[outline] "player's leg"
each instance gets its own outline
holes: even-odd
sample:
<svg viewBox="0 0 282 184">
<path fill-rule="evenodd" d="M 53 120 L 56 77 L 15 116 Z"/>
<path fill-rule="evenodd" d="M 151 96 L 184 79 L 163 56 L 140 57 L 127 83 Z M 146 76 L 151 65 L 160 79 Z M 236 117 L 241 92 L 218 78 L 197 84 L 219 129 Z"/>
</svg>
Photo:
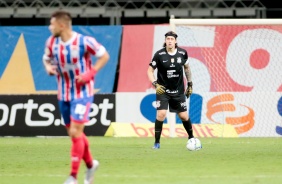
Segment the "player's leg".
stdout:
<svg viewBox="0 0 282 184">
<path fill-rule="evenodd" d="M 81 129 L 77 129 L 79 134 L 78 137 L 80 137 L 83 143 L 83 148 L 79 149 L 79 153 L 83 153 L 82 154 L 80 158 L 83 159 L 87 167 L 86 175 L 84 180 L 84 184 L 89 184 L 93 183 L 94 178 L 94 174 L 97 169 L 99 165 L 99 163 L 97 160 L 93 160 L 92 154 L 91 154 L 89 142 L 87 136 L 83 133 L 84 128 L 84 123 L 88 122 L 89 120 L 89 114 L 91 105 L 93 101 L 93 96 L 85 98 L 81 99 L 78 99 L 74 101 L 72 107 L 74 107 L 72 110 L 72 122 L 74 122 L 74 125 L 77 124 L 82 126 L 83 128 Z M 73 127 L 72 125 L 71 128 Z"/>
<path fill-rule="evenodd" d="M 77 178 L 77 176 L 79 169 L 82 157 L 84 152 L 85 146 L 83 135 L 84 125 L 85 124 L 81 123 L 75 121 L 71 121 L 70 129 L 69 130 L 69 134 L 72 142 L 71 151 L 71 171 L 70 175 L 74 177 L 75 178 Z"/>
<path fill-rule="evenodd" d="M 155 123 L 155 140 L 154 144 L 153 149 L 159 149 L 160 147 L 160 140 L 162 131 L 163 123 L 163 122 L 165 119 L 168 106 L 168 96 L 164 94 L 162 95 L 158 95 L 156 96 L 157 100 L 156 103 L 157 109 L 157 113 Z"/>
<path fill-rule="evenodd" d="M 83 131 L 84 129 L 84 123 L 88 121 L 88 116 L 90 108 L 91 103 L 90 103 L 86 100 L 83 98 L 79 99 L 76 99 L 71 102 L 70 118 L 71 120 L 70 126 L 68 130 L 69 135 L 72 141 L 71 152 L 71 171 L 70 175 L 75 178 L 76 178 L 78 173 L 81 161 L 84 155 L 85 147 L 85 140 Z"/>
<path fill-rule="evenodd" d="M 65 124 L 65 127 L 67 131 L 67 132 L 69 136 L 69 129 L 71 121 L 70 116 L 71 111 L 70 102 L 60 101 L 58 101 L 59 109 L 60 112 Z"/>
<path fill-rule="evenodd" d="M 183 93 L 183 95 L 181 95 L 174 97 L 170 100 L 170 107 L 171 111 L 176 112 L 181 120 L 186 131 L 188 135 L 188 139 L 195 137 L 193 135 L 193 133 L 192 124 L 189 117 L 187 110 L 187 107 L 186 98 Z"/>
<path fill-rule="evenodd" d="M 167 110 L 157 110 L 157 117 L 155 121 L 155 140 L 154 144 L 153 149 L 159 149 L 160 147 L 160 141 L 162 130 L 163 124 L 164 118 L 165 120 Z"/>
<path fill-rule="evenodd" d="M 60 112 L 65 124 L 65 127 L 69 136 L 70 136 L 70 132 L 71 118 L 70 120 L 71 114 L 71 107 L 70 102 L 59 101 L 58 105 L 59 105 Z M 75 184 L 77 183 L 77 179 L 73 176 L 70 173 L 70 175 L 64 183 L 65 184 Z"/>
<path fill-rule="evenodd" d="M 83 159 L 85 163 L 87 168 L 91 168 L 93 165 L 93 161 L 92 154 L 91 154 L 89 142 L 87 137 L 83 132 L 83 137 L 85 145 L 85 147 L 83 155 Z"/>
<path fill-rule="evenodd" d="M 190 119 L 188 115 L 188 114 L 187 110 L 186 112 L 179 112 L 178 115 L 179 117 L 182 121 L 184 127 L 188 135 L 188 139 L 192 138 L 194 137 L 193 132 L 192 124 Z"/>
<path fill-rule="evenodd" d="M 86 165 L 87 169 L 84 181 L 84 184 L 89 184 L 93 183 L 94 179 L 94 174 L 96 170 L 97 170 L 99 166 L 99 162 L 97 160 L 93 160 L 92 155 L 90 149 L 89 142 L 85 134 L 83 134 L 84 136 L 85 147 L 84 150 L 83 159 Z"/>
</svg>

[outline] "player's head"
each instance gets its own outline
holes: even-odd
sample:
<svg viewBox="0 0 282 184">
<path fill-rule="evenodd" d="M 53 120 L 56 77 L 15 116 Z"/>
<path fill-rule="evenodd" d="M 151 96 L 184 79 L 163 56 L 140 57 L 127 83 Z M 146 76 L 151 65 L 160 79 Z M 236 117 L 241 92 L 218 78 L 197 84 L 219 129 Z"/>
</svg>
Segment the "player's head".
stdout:
<svg viewBox="0 0 282 184">
<path fill-rule="evenodd" d="M 72 20 L 70 13 L 66 11 L 62 10 L 57 10 L 59 11 L 55 11 L 51 16 L 49 29 L 53 35 L 53 36 L 58 37 L 61 35 L 62 31 L 64 31 L 66 29 L 71 28 Z"/>
<path fill-rule="evenodd" d="M 170 31 L 166 33 L 165 36 L 165 44 L 164 42 L 163 47 L 166 47 L 170 49 L 175 48 L 178 46 L 177 43 L 177 39 L 178 35 L 174 32 L 172 31 Z"/>
</svg>

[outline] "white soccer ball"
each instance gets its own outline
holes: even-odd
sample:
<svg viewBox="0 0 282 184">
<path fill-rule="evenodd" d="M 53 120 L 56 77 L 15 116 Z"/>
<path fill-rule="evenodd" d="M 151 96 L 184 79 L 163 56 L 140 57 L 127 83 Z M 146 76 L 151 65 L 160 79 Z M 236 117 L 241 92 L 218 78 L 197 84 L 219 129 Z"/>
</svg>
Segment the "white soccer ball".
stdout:
<svg viewBox="0 0 282 184">
<path fill-rule="evenodd" d="M 188 140 L 186 147 L 189 151 L 195 151 L 201 149 L 202 147 L 201 141 L 197 138 L 192 138 Z"/>
</svg>

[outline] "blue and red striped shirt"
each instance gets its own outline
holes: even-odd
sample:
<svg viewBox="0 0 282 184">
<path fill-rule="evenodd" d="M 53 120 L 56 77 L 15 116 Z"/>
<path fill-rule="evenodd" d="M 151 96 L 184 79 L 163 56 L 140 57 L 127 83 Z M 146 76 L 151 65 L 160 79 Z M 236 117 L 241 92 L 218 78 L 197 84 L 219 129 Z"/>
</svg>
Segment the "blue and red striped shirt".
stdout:
<svg viewBox="0 0 282 184">
<path fill-rule="evenodd" d="M 66 42 L 64 42 L 58 37 L 51 36 L 47 39 L 46 44 L 45 52 L 42 59 L 51 61 L 51 63 L 57 66 L 57 70 L 58 74 L 57 76 L 58 88 L 58 100 L 69 101 L 75 99 L 92 96 L 94 92 L 94 80 L 92 80 L 88 83 L 82 85 L 76 82 L 75 77 L 90 70 L 92 63 L 91 59 L 91 55 L 98 57 L 102 56 L 106 51 L 104 46 L 97 42 L 95 38 L 77 33 L 73 31 L 71 39 Z"/>
</svg>

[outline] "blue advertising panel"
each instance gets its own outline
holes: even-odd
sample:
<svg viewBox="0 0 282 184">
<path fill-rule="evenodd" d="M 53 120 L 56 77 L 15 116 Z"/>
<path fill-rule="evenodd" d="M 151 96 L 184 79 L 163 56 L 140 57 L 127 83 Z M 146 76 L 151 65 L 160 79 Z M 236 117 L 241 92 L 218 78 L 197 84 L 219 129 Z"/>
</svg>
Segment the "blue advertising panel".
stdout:
<svg viewBox="0 0 282 184">
<path fill-rule="evenodd" d="M 15 69 L 11 71 L 17 71 L 21 66 L 21 60 L 26 59 L 21 57 L 21 52 L 27 54 L 30 67 L 30 70 L 26 71 L 27 73 L 31 70 L 34 83 L 35 92 L 44 91 L 53 91 L 57 89 L 56 81 L 55 77 L 51 77 L 46 74 L 42 61 L 42 56 L 44 52 L 45 43 L 50 34 L 48 26 L 9 26 L 5 27 L 0 27 L 0 79 L 2 79 L 3 75 L 7 69 L 8 65 L 11 60 L 12 55 L 16 53 L 18 57 L 13 57 L 13 59 L 16 64 L 12 65 Z M 103 69 L 99 71 L 99 72 L 95 78 L 95 89 L 99 90 L 99 93 L 112 93 L 115 80 L 116 69 L 118 64 L 119 54 L 121 42 L 122 26 L 73 26 L 73 30 L 79 33 L 93 37 L 107 49 L 110 55 L 110 59 Z M 92 60 L 93 64 L 95 63 L 96 59 L 93 55 Z M 22 37 L 25 44 L 19 44 Z M 18 74 L 10 72 L 9 77 Z M 5 81 L 8 78 L 7 75 Z"/>
</svg>

